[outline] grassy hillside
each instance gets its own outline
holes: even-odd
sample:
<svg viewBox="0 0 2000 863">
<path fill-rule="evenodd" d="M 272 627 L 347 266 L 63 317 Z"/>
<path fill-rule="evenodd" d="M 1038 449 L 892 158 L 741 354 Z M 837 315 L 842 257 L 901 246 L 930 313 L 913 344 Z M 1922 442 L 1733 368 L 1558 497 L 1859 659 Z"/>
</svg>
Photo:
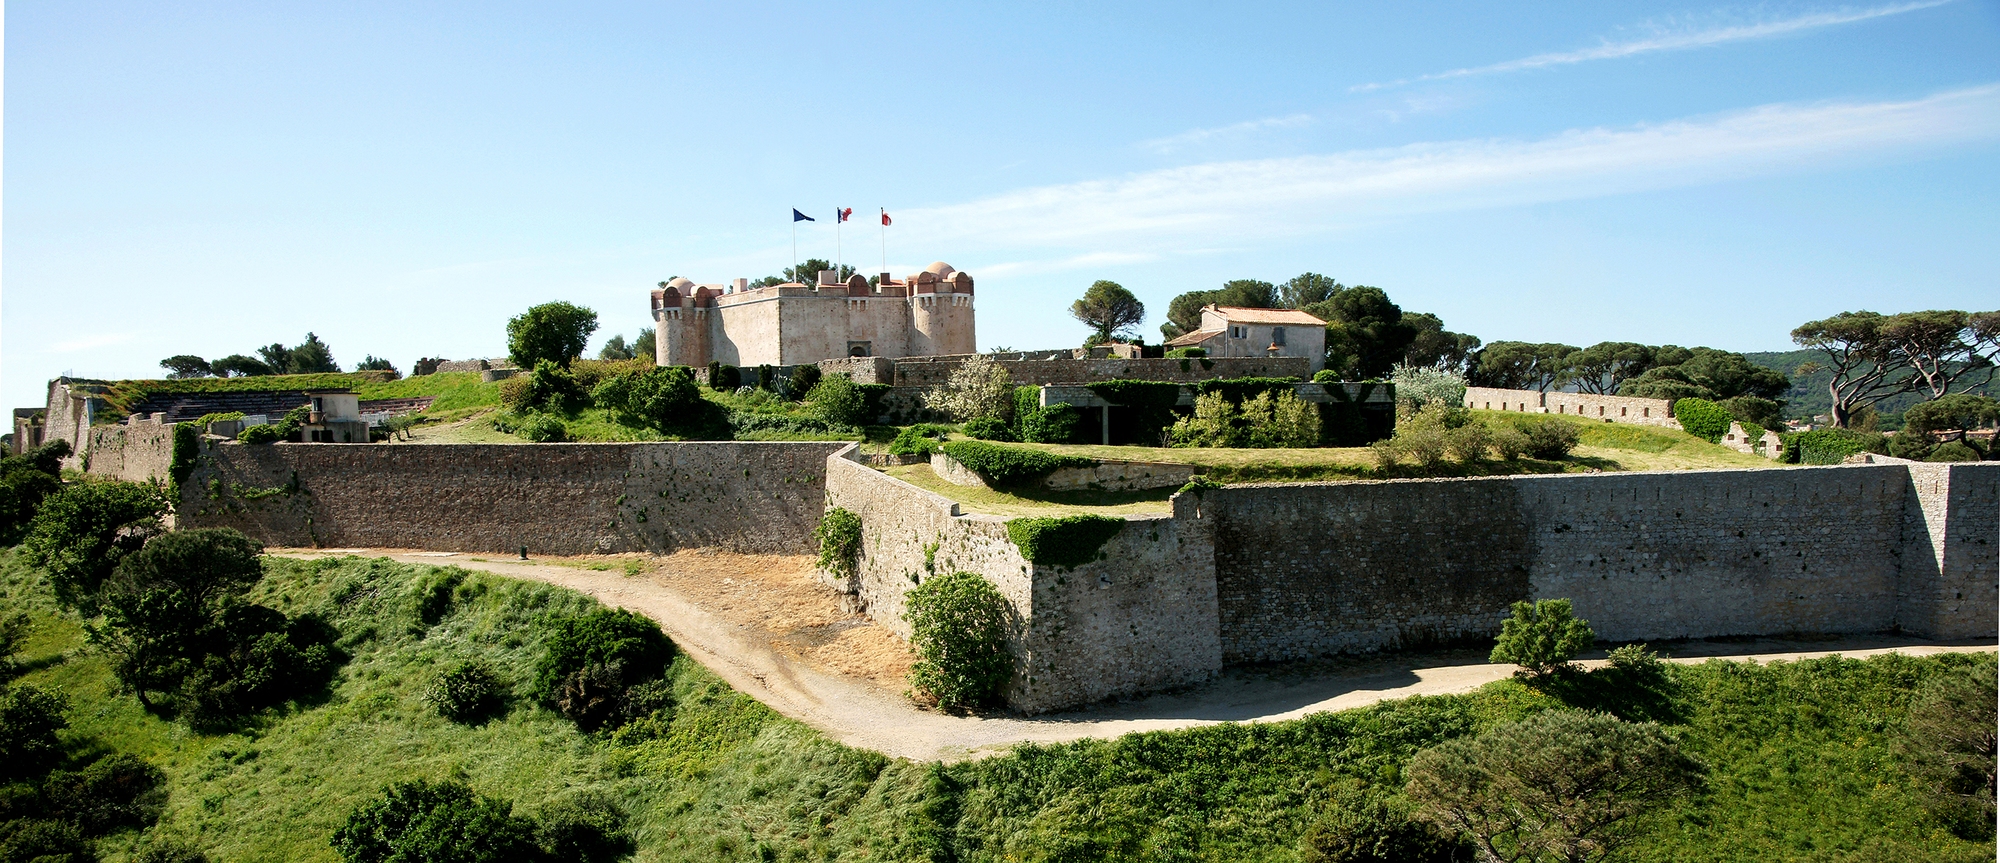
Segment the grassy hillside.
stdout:
<svg viewBox="0 0 2000 863">
<path fill-rule="evenodd" d="M 194 838 L 217 861 L 334 860 L 326 838 L 352 807 L 392 780 L 456 776 L 527 811 L 581 791 L 608 793 L 630 810 L 641 860 L 1300 860 L 1300 836 L 1339 809 L 1396 792 L 1409 757 L 1420 748 L 1565 703 L 1506 680 L 1465 696 L 1417 698 L 1264 726 L 1229 725 L 1041 747 L 948 768 L 914 764 L 840 746 L 736 692 L 684 657 L 669 672 L 679 703 L 670 721 L 615 739 L 589 736 L 517 696 L 507 714 L 475 728 L 449 724 L 424 708 L 420 693 L 437 670 L 459 657 L 483 656 L 524 690 L 542 614 L 588 607 L 592 600 L 565 590 L 458 570 L 355 559 L 269 560 L 261 598 L 291 610 L 316 609 L 333 617 L 352 656 L 326 700 L 267 717 L 235 734 L 198 735 L 147 714 L 115 688 L 104 658 L 85 646 L 78 621 L 57 613 L 38 578 L 10 551 L 0 553 L 0 598 L 35 619 L 25 683 L 64 688 L 73 700 L 67 742 L 74 752 L 130 751 L 165 769 L 170 795 L 157 833 Z M 1666 690 L 1638 692 L 1585 683 L 1569 691 L 1570 703 L 1668 720 L 1712 770 L 1707 791 L 1645 821 L 1645 834 L 1616 861 L 1991 861 L 1995 845 L 1958 839 L 1925 816 L 1893 750 L 1911 693 L 1924 679 L 1974 659 L 1956 656 L 1826 660 L 1766 666 L 1711 663 L 1672 669 Z M 105 842 L 107 860 L 123 860 L 140 838 L 128 832 Z"/>
</svg>

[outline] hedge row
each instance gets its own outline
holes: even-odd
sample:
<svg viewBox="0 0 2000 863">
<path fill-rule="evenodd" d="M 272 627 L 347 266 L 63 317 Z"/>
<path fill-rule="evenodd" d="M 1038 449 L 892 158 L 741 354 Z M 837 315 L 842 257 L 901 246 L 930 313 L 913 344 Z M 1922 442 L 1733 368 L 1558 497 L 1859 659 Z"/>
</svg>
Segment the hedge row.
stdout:
<svg viewBox="0 0 2000 863">
<path fill-rule="evenodd" d="M 1060 468 L 1094 466 L 1097 461 L 1083 457 L 1052 454 L 1038 450 L 1007 447 L 974 440 L 945 442 L 939 449 L 995 486 L 1016 486 L 1029 484 Z"/>
</svg>

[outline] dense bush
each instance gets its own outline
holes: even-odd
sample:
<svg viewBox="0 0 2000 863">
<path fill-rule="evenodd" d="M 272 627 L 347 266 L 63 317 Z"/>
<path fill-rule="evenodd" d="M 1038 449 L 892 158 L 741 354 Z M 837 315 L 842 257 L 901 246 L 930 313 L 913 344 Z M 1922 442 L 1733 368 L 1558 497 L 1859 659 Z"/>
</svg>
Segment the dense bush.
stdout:
<svg viewBox="0 0 2000 863">
<path fill-rule="evenodd" d="M 1038 481 L 1057 469 L 1091 467 L 1098 462 L 1085 457 L 1061 455 L 1034 449 L 1001 446 L 981 441 L 955 441 L 942 444 L 940 450 L 966 468 L 978 474 L 991 485 L 1001 487 L 1024 486 Z"/>
<path fill-rule="evenodd" d="M 1928 462 L 1976 462 L 1984 459 L 1984 454 L 1974 448 L 1969 442 L 1949 441 L 1935 447 L 1923 459 Z"/>
<path fill-rule="evenodd" d="M 1521 428 L 1511 422 L 1491 428 L 1491 447 L 1502 458 L 1508 461 L 1514 461 L 1529 453 L 1533 448 L 1533 442 Z"/>
<path fill-rule="evenodd" d="M 166 798 L 164 774 L 158 768 L 135 756 L 121 753 L 104 756 L 77 771 L 54 771 L 43 780 L 41 793 L 43 813 L 74 825 L 86 836 L 103 835 L 117 830 L 148 827 L 157 819 Z"/>
<path fill-rule="evenodd" d="M 1888 454 L 1887 441 L 1880 435 L 1844 429 L 1825 429 L 1797 433 L 1781 434 L 1784 449 L 1783 461 L 1787 463 L 1815 465 L 1839 464 L 1848 456 L 1862 452 Z"/>
<path fill-rule="evenodd" d="M 789 399 L 798 400 L 805 398 L 822 380 L 822 370 L 815 364 L 802 364 L 793 366 L 784 391 Z"/>
<path fill-rule="evenodd" d="M 135 552 L 161 528 L 160 520 L 171 508 L 161 489 L 151 485 L 120 482 L 87 482 L 72 484 L 43 502 L 21 544 L 28 562 L 44 571 L 60 604 L 94 614 L 94 597 L 99 587 L 125 557 Z"/>
<path fill-rule="evenodd" d="M 39 776 L 59 761 L 63 752 L 57 733 L 67 727 L 65 698 L 58 692 L 48 692 L 33 686 L 22 685 L 9 687 L 0 692 L 0 751 L 7 755 L 0 759 L 0 785 L 9 780 Z"/>
<path fill-rule="evenodd" d="M 1320 414 L 1314 406 L 1298 398 L 1285 384 L 1285 389 L 1260 391 L 1238 405 L 1230 400 L 1226 390 L 1208 391 L 1196 396 L 1193 413 L 1174 422 L 1169 433 L 1170 444 L 1179 447 L 1310 447 L 1318 444 L 1321 432 Z"/>
<path fill-rule="evenodd" d="M 1493 444 L 1494 438 L 1491 430 L 1484 423 L 1472 422 L 1458 428 L 1447 430 L 1444 434 L 1444 445 L 1453 457 L 1465 464 L 1471 464 L 1483 460 L 1487 451 Z"/>
<path fill-rule="evenodd" d="M 929 456 L 938 450 L 938 444 L 948 438 L 949 427 L 936 424 L 918 424 L 901 429 L 891 443 L 888 452 L 894 455 L 916 455 Z"/>
<path fill-rule="evenodd" d="M 1302 863 L 1457 863 L 1465 858 L 1463 846 L 1427 822 L 1414 817 L 1411 805 L 1402 797 L 1376 797 L 1341 801 L 1330 815 L 1307 830 L 1300 842 Z"/>
<path fill-rule="evenodd" d="M 990 583 L 974 573 L 960 572 L 929 578 L 906 594 L 903 617 L 912 625 L 911 641 L 920 657 L 910 670 L 910 681 L 915 688 L 945 708 L 976 705 L 992 699 L 1012 675 L 1013 659 L 1007 648 L 1008 602 Z"/>
<path fill-rule="evenodd" d="M 842 435 L 853 435 L 858 431 L 854 426 L 835 423 L 818 417 L 789 414 L 735 411 L 728 414 L 728 426 L 737 439 L 746 439 Z"/>
<path fill-rule="evenodd" d="M 2000 669 L 1990 653 L 1925 683 L 1911 703 L 1907 728 L 1898 748 L 1928 796 L 1926 805 L 1963 838 L 1982 841 L 1993 838 L 1996 785 L 1996 727 L 2000 725 L 2000 714 L 1996 714 L 1996 677 Z"/>
<path fill-rule="evenodd" d="M 1682 752 L 1670 733 L 1654 723 L 1627 723 L 1609 715 L 1573 710 L 1552 710 L 1469 737 L 1462 737 L 1418 753 L 1409 763 L 1407 792 L 1423 817 L 1449 832 L 1467 835 L 1487 859 L 1584 861 L 1601 858 L 1636 834 L 1640 815 L 1699 789 L 1705 766 Z"/>
<path fill-rule="evenodd" d="M 337 634 L 315 617 L 290 618 L 278 611 L 248 602 L 244 596 L 262 578 L 261 545 L 231 528 L 209 528 L 162 534 L 125 559 L 99 594 L 108 626 L 99 639 L 114 662 L 114 674 L 150 708 L 158 698 L 197 726 L 216 725 L 269 706 L 306 695 L 322 687 L 343 658 L 333 646 Z"/>
<path fill-rule="evenodd" d="M 988 441 L 1011 442 L 1017 438 L 1007 422 L 993 417 L 978 417 L 964 423 L 962 428 L 966 435 L 975 439 Z"/>
<path fill-rule="evenodd" d="M 562 418 L 550 413 L 535 412 L 519 417 L 509 424 L 514 434 L 523 439 L 534 443 L 561 442 L 567 439 L 567 427 Z"/>
<path fill-rule="evenodd" d="M 544 807 L 535 817 L 535 841 L 550 863 L 613 863 L 633 853 L 636 847 L 625 828 L 626 815 L 616 802 L 603 794 L 583 793 L 566 798 Z"/>
<path fill-rule="evenodd" d="M 1342 382 L 1341 374 L 1331 369 L 1322 369 L 1312 375 L 1312 382 L 1320 384 L 1336 384 Z"/>
<path fill-rule="evenodd" d="M 1074 567 L 1097 560 L 1102 546 L 1125 527 L 1124 519 L 1106 516 L 1077 515 L 1062 517 L 1018 518 L 1006 522 L 1009 537 L 1028 560 L 1035 564 Z"/>
<path fill-rule="evenodd" d="M 189 844 L 174 839 L 156 839 L 132 856 L 132 863 L 209 863 L 207 856 L 199 849 Z"/>
<path fill-rule="evenodd" d="M 1081 409 L 1069 404 L 1058 404 L 1036 410 L 1019 419 L 1020 439 L 1025 442 L 1046 443 L 1074 443 L 1078 441 L 1082 425 Z"/>
<path fill-rule="evenodd" d="M 565 412 L 578 410 L 589 404 L 590 399 L 585 387 L 569 369 L 545 358 L 535 364 L 519 397 L 519 403 L 508 406 L 518 411 L 550 411 Z"/>
<path fill-rule="evenodd" d="M 1684 431 L 1713 443 L 1719 443 L 1735 419 L 1728 409 L 1712 401 L 1699 398 L 1683 398 L 1673 402 L 1673 415 L 1680 423 Z"/>
<path fill-rule="evenodd" d="M 857 573 L 859 558 L 862 548 L 862 526 L 859 517 L 849 510 L 836 506 L 827 509 L 813 534 L 818 546 L 818 567 L 843 578 L 851 578 Z"/>
<path fill-rule="evenodd" d="M 2000 422 L 2000 403 L 1990 397 L 1961 393 L 1956 393 L 1912 406 L 1904 414 L 1904 426 L 1889 440 L 1888 453 L 1895 457 L 1937 462 L 1979 461 L 1986 455 L 1978 443 L 1969 437 L 1969 431 Z"/>
<path fill-rule="evenodd" d="M 613 411 L 629 422 L 670 435 L 682 437 L 722 437 L 728 434 L 728 421 L 721 408 L 703 398 L 691 370 L 684 366 L 665 366 L 651 368 L 599 384 L 593 394 L 598 407 Z"/>
<path fill-rule="evenodd" d="M 514 863 L 539 859 L 542 850 L 534 844 L 535 824 L 529 819 L 512 814 L 512 804 L 502 799 L 480 795 L 459 781 L 433 782 L 415 780 L 391 785 L 380 799 L 358 806 L 332 837 L 333 848 L 349 863 Z"/>
<path fill-rule="evenodd" d="M 464 660 L 454 664 L 436 676 L 425 692 L 424 699 L 442 717 L 455 722 L 472 724 L 493 716 L 503 708 L 506 685 L 488 664 L 475 660 Z"/>
<path fill-rule="evenodd" d="M 1552 417 L 1523 417 L 1514 420 L 1517 427 L 1527 436 L 1527 455 L 1544 460 L 1559 460 L 1567 457 L 1581 439 L 1576 425 L 1568 421 Z"/>
<path fill-rule="evenodd" d="M 599 609 L 584 615 L 559 617 L 547 622 L 543 654 L 536 667 L 534 689 L 536 697 L 573 720 L 585 731 L 617 726 L 632 717 L 625 701 L 631 689 L 660 677 L 675 648 L 654 621 L 624 609 Z"/>
<path fill-rule="evenodd" d="M 828 422 L 850 427 L 865 424 L 870 418 L 866 412 L 866 401 L 858 386 L 845 374 L 837 374 L 821 379 L 805 396 L 805 401 L 816 414 Z"/>
<path fill-rule="evenodd" d="M 1518 601 L 1512 604 L 1510 617 L 1502 623 L 1502 630 L 1488 660 L 1495 663 L 1510 663 L 1520 666 L 1531 679 L 1542 679 L 1568 668 L 1570 660 L 1594 643 L 1595 635 L 1586 622 L 1573 616 L 1569 599 L 1547 599 L 1534 602 Z"/>
<path fill-rule="evenodd" d="M 285 440 L 286 436 L 278 426 L 269 424 L 259 424 L 244 427 L 237 435 L 236 440 L 245 444 L 262 445 L 272 444 Z"/>
<path fill-rule="evenodd" d="M 0 459 L 0 547 L 19 543 L 33 517 L 43 501 L 61 490 L 60 461 L 71 453 L 68 442 L 60 439 L 23 454 Z"/>
</svg>

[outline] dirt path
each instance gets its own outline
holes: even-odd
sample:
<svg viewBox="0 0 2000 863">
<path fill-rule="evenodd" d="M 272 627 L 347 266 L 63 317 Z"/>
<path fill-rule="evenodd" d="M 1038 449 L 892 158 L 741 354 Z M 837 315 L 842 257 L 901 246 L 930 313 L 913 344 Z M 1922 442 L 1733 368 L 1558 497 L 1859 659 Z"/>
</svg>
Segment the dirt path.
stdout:
<svg viewBox="0 0 2000 863">
<path fill-rule="evenodd" d="M 1513 666 L 1487 664 L 1482 653 L 1467 651 L 1229 670 L 1211 682 L 1184 690 L 1053 715 L 960 717 L 919 710 L 900 694 L 910 655 L 900 640 L 859 616 L 841 610 L 837 595 L 812 580 L 807 558 L 690 551 L 660 558 L 629 556 L 514 561 L 477 555 L 366 549 L 286 549 L 272 553 L 304 558 L 352 554 L 423 564 L 452 565 L 564 586 L 593 596 L 608 605 L 633 609 L 657 620 L 680 648 L 739 690 L 847 745 L 920 761 L 977 759 L 1023 742 L 1052 743 L 1229 722 L 1271 722 L 1410 696 L 1467 692 L 1512 674 Z M 1859 657 L 1888 652 L 1917 655 L 1995 650 L 1993 643 L 1933 643 L 1904 638 L 1869 636 L 1817 642 L 1767 640 L 1673 645 L 1672 661 L 1694 663 L 1713 658 L 1762 661 L 1793 660 L 1836 654 Z"/>
</svg>

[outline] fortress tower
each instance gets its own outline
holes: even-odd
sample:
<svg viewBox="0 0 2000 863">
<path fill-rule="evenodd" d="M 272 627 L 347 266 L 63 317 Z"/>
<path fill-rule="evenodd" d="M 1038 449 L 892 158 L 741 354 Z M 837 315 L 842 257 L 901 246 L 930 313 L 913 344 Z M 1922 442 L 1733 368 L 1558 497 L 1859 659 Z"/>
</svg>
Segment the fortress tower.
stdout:
<svg viewBox="0 0 2000 863">
<path fill-rule="evenodd" d="M 898 281 L 885 272 L 874 286 L 858 274 L 841 283 L 832 271 L 821 271 L 815 285 L 790 283 L 752 288 L 744 278 L 721 284 L 699 284 L 677 277 L 651 292 L 651 310 L 656 326 L 656 361 L 663 365 L 703 365 L 712 361 L 740 366 L 797 364 L 850 356 L 895 357 L 976 353 L 972 277 L 943 262 L 936 262 Z"/>
</svg>

